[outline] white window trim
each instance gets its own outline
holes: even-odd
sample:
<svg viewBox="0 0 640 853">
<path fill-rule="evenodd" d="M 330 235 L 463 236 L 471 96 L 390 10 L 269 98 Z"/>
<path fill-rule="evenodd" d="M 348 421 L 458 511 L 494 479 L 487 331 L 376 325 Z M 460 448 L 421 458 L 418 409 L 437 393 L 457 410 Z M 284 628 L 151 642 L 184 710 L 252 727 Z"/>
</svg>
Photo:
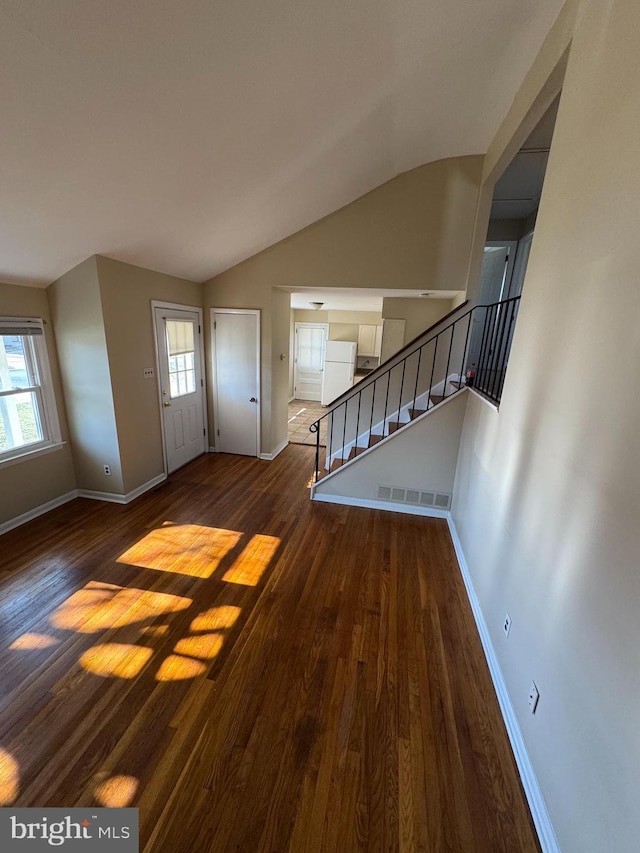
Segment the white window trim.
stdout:
<svg viewBox="0 0 640 853">
<path fill-rule="evenodd" d="M 2 316 L 0 320 L 0 334 L 5 333 L 10 326 L 16 335 L 20 332 L 15 330 L 22 327 L 26 330 L 35 326 L 42 330 L 40 334 L 30 336 L 35 352 L 38 383 L 38 394 L 42 429 L 46 436 L 42 441 L 0 452 L 0 468 L 62 448 L 65 444 L 62 440 L 44 329 L 44 321 L 38 318 L 12 317 Z"/>
</svg>

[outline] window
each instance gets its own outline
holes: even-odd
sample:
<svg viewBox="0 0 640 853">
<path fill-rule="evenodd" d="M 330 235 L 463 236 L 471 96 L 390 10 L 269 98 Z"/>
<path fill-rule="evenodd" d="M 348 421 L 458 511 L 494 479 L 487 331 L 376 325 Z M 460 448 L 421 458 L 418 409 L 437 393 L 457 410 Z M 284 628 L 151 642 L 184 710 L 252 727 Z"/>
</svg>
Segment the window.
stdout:
<svg viewBox="0 0 640 853">
<path fill-rule="evenodd" d="M 195 362 L 194 324 L 190 321 L 182 321 L 167 319 L 166 323 L 168 350 L 168 367 L 170 386 L 170 395 L 172 399 L 194 393 L 196 389 Z"/>
<path fill-rule="evenodd" d="M 61 440 L 50 375 L 42 319 L 0 318 L 0 462 L 60 444 Z"/>
</svg>

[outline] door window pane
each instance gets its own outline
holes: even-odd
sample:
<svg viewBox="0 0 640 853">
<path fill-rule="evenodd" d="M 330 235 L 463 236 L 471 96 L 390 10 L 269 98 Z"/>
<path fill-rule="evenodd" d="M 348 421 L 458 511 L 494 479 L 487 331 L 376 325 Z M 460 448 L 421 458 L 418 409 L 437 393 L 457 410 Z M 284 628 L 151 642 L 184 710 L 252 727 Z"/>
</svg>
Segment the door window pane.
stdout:
<svg viewBox="0 0 640 853">
<path fill-rule="evenodd" d="M 167 319 L 166 324 L 168 355 L 168 366 L 170 393 L 172 399 L 189 394 L 194 393 L 196 389 L 195 364 L 195 345 L 194 324 L 190 321 L 182 321 Z"/>
</svg>

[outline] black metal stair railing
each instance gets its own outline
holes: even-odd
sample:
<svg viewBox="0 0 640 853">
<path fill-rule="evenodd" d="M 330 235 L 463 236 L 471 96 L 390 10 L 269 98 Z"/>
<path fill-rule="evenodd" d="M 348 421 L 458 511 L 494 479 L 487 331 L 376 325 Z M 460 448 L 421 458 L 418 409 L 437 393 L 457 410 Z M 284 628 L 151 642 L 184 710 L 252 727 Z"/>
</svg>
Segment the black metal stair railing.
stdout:
<svg viewBox="0 0 640 853">
<path fill-rule="evenodd" d="M 520 298 L 519 296 L 489 305 L 475 306 L 399 359 L 395 356 L 388 360 L 389 366 L 370 380 L 357 383 L 350 395 L 333 406 L 309 428 L 316 435 L 315 482 L 320 479 L 320 449 L 321 423 L 326 420 L 326 444 L 325 471 L 328 473 L 466 387 L 472 387 L 495 403 L 500 402 Z"/>
</svg>

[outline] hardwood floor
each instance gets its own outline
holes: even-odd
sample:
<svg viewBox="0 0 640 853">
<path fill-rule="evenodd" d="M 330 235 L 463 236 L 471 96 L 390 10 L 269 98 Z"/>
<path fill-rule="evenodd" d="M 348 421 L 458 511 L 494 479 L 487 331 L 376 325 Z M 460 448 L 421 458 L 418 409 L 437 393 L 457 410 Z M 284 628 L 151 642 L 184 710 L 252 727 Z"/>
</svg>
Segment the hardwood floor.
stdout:
<svg viewBox="0 0 640 853">
<path fill-rule="evenodd" d="M 237 851 L 454 851 L 488 853 L 539 850 L 444 520 L 309 502 L 307 484 L 313 465 L 313 448 L 289 446 L 274 462 L 222 455 L 203 456 L 127 507 L 78 499 L 0 538 L 0 645 L 2 664 L 0 719 L 0 803 L 23 806 L 132 805 L 140 807 L 141 849 L 149 853 L 195 853 Z"/>
</svg>

